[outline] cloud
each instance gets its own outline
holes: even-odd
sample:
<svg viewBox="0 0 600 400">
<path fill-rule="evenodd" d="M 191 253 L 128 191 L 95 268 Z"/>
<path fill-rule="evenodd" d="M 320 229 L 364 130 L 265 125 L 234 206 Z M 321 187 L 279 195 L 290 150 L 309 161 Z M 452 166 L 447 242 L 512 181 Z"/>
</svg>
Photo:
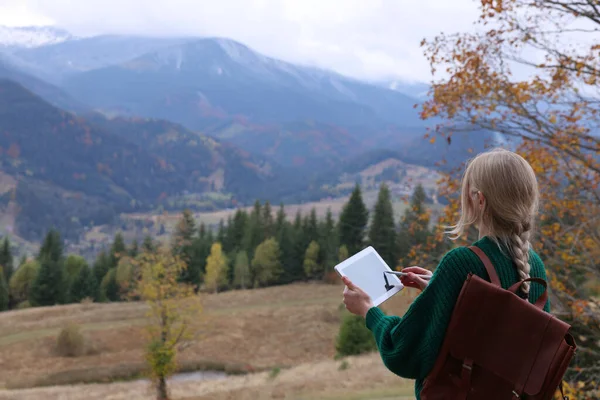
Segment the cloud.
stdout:
<svg viewBox="0 0 600 400">
<path fill-rule="evenodd" d="M 38 20 L 50 21 L 78 35 L 90 35 L 108 33 L 158 35 L 185 35 L 224 36 L 240 41 L 259 51 L 271 56 L 294 62 L 319 66 L 364 79 L 389 79 L 401 77 L 408 80 L 430 80 L 429 69 L 418 43 L 425 37 L 431 37 L 442 31 L 449 32 L 464 30 L 477 17 L 476 1 L 466 0 L 220 0 L 0 0 L 0 11 L 12 8 L 21 20 L 27 14 Z"/>
</svg>

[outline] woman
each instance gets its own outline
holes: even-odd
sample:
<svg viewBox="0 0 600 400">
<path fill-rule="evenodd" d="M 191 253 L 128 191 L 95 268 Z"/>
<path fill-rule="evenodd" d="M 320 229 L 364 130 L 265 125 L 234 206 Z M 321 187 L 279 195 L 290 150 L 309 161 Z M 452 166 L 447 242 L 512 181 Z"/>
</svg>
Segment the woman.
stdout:
<svg viewBox="0 0 600 400">
<path fill-rule="evenodd" d="M 546 279 L 545 267 L 539 257 L 530 247 L 530 238 L 537 212 L 539 192 L 533 168 L 521 156 L 506 150 L 494 150 L 479 155 L 470 162 L 462 178 L 461 213 L 458 223 L 448 232 L 455 240 L 472 224 L 479 228 L 479 240 L 473 244 L 483 250 L 492 262 L 505 289 L 518 281 L 531 276 Z M 480 259 L 466 247 L 459 247 L 447 252 L 433 273 L 423 268 L 411 267 L 403 269 L 409 274 L 401 279 L 404 285 L 422 290 L 403 317 L 387 316 L 378 308 L 374 306 L 366 293 L 345 278 L 344 302 L 348 311 L 366 318 L 366 325 L 374 334 L 384 365 L 397 375 L 415 380 L 415 395 L 419 399 L 425 378 L 432 369 L 440 350 L 453 309 L 467 275 L 471 273 L 489 281 L 488 275 Z M 540 284 L 522 284 L 522 296 L 533 304 L 544 290 Z M 417 275 L 433 275 L 428 282 Z M 551 307 L 547 301 L 544 310 L 549 313 Z"/>
</svg>

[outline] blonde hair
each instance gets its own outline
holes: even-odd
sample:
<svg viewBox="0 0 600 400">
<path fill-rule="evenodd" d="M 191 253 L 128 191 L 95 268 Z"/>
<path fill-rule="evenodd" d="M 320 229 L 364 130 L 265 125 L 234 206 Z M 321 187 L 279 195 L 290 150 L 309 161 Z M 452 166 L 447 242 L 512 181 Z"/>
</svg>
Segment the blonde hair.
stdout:
<svg viewBox="0 0 600 400">
<path fill-rule="evenodd" d="M 461 215 L 456 225 L 450 226 L 447 232 L 454 239 L 459 238 L 470 225 L 479 224 L 491 239 L 508 250 L 509 255 L 517 267 L 520 278 L 525 279 L 530 276 L 529 252 L 530 242 L 538 207 L 539 196 L 537 180 L 531 166 L 524 158 L 513 152 L 503 149 L 496 149 L 480 154 L 470 161 L 464 173 L 461 194 Z M 520 287 L 527 294 L 530 288 L 529 281 Z M 483 197 L 483 207 L 479 206 L 481 193 Z"/>
</svg>

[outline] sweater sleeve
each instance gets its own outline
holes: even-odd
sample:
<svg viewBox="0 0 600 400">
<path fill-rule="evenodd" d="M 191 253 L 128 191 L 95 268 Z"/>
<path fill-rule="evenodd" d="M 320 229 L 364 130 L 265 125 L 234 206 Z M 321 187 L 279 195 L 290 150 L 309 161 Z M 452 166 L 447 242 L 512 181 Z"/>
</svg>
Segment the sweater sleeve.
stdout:
<svg viewBox="0 0 600 400">
<path fill-rule="evenodd" d="M 530 251 L 530 255 L 531 275 L 537 277 L 544 279 L 549 284 L 544 264 L 538 254 L 533 251 Z M 537 283 L 533 282 L 531 288 L 531 292 L 535 295 L 531 302 L 535 302 L 539 296 L 541 296 L 543 292 L 543 287 Z M 547 313 L 551 312 L 550 298 L 548 296 L 544 309 Z M 547 290 L 550 290 L 549 285 Z"/>
<path fill-rule="evenodd" d="M 466 248 L 456 248 L 445 255 L 436 269 L 427 287 L 413 302 L 403 317 L 387 316 L 378 308 L 374 307 L 369 310 L 366 317 L 366 325 L 373 333 L 383 362 L 389 370 L 400 376 L 411 379 L 424 379 L 433 367 L 438 354 L 457 299 L 469 271 L 468 266 L 474 264 L 472 252 Z"/>
</svg>

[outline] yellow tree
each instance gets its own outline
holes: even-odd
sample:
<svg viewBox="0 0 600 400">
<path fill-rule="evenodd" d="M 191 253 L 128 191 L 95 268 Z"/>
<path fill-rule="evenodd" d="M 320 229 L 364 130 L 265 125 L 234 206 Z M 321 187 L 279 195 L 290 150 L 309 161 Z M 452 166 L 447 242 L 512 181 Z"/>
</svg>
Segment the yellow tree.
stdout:
<svg viewBox="0 0 600 400">
<path fill-rule="evenodd" d="M 212 291 L 217 292 L 219 288 L 225 286 L 228 282 L 228 262 L 226 257 L 223 253 L 221 243 L 217 242 L 211 246 L 211 253 L 207 258 L 205 282 L 206 288 Z"/>
<path fill-rule="evenodd" d="M 583 382 L 582 399 L 600 369 L 600 345 L 597 340 L 600 330 L 600 309 L 597 298 L 600 293 L 600 265 L 597 261 L 600 255 L 600 195 L 598 189 L 600 175 L 600 0 L 480 0 L 480 18 L 468 32 L 441 35 L 422 42 L 434 76 L 432 95 L 422 108 L 423 118 L 442 117 L 445 122 L 436 126 L 436 131 L 451 143 L 451 135 L 458 131 L 501 134 L 534 166 L 542 190 L 540 228 L 536 239 L 536 249 L 541 253 L 548 268 L 554 296 L 553 308 L 558 315 L 572 323 L 579 333 L 580 355 L 570 376 Z M 452 174 L 445 180 L 443 189 L 449 194 L 457 192 L 457 176 Z M 448 222 L 454 221 L 458 206 L 454 200 L 441 220 Z"/>
<path fill-rule="evenodd" d="M 180 281 L 179 277 L 186 267 L 185 263 L 171 251 L 163 247 L 154 252 L 143 252 L 136 261 L 137 283 L 136 290 L 130 294 L 139 298 L 147 303 L 149 307 L 149 323 L 147 327 L 148 341 L 146 349 L 146 359 L 150 367 L 151 377 L 156 389 L 158 400 L 169 400 L 169 395 L 167 385 L 167 378 L 175 372 L 177 367 L 176 360 L 179 347 L 185 342 L 193 339 L 194 333 L 191 323 L 198 319 L 201 311 L 200 298 L 194 294 L 193 286 Z"/>
</svg>

